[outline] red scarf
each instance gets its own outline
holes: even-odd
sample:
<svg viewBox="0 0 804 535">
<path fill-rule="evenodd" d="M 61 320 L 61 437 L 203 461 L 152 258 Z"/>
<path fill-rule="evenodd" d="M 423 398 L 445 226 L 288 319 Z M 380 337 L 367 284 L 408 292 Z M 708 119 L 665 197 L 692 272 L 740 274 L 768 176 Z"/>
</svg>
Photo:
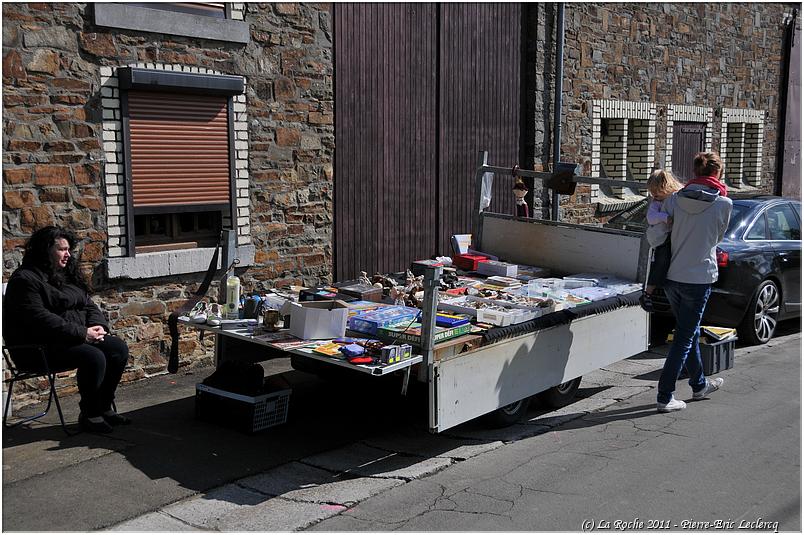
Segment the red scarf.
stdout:
<svg viewBox="0 0 804 535">
<path fill-rule="evenodd" d="M 718 190 L 721 196 L 727 196 L 727 188 L 725 184 L 719 180 L 718 176 L 713 175 L 711 176 L 700 176 L 693 179 L 687 182 L 687 185 L 695 184 L 704 186 Z"/>
</svg>

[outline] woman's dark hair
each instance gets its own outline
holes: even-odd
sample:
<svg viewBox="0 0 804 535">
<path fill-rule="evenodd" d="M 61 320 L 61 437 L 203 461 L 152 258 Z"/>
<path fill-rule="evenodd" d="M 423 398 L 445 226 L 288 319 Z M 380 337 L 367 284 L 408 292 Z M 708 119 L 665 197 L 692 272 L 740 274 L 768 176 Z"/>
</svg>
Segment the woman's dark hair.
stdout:
<svg viewBox="0 0 804 535">
<path fill-rule="evenodd" d="M 50 250 L 57 240 L 62 239 L 67 240 L 71 251 L 76 247 L 77 237 L 71 231 L 54 226 L 46 226 L 36 231 L 30 238 L 25 246 L 25 252 L 22 265 L 39 268 L 47 274 L 50 282 L 59 287 L 66 281 L 88 291 L 88 285 L 77 268 L 75 258 L 71 255 L 64 269 L 58 271 L 52 262 Z"/>
<path fill-rule="evenodd" d="M 713 152 L 700 152 L 695 155 L 693 163 L 695 173 L 699 176 L 713 176 L 718 175 L 723 168 L 723 164 L 722 160 L 718 154 Z"/>
</svg>

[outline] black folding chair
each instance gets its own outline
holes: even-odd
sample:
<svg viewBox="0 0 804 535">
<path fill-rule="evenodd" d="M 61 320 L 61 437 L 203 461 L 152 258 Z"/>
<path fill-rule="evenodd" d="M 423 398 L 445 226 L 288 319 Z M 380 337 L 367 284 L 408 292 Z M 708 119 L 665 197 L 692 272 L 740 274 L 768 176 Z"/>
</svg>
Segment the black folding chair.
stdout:
<svg viewBox="0 0 804 535">
<path fill-rule="evenodd" d="M 43 346 L 32 344 L 28 345 L 3 346 L 2 349 L 7 369 L 10 374 L 10 378 L 5 380 L 7 384 L 7 394 L 3 417 L 3 426 L 9 428 L 34 420 L 38 420 L 48 414 L 54 400 L 63 431 L 69 436 L 74 435 L 67 429 L 56 389 L 56 375 L 74 368 L 52 369 L 47 360 Z M 43 412 L 36 415 L 23 418 L 11 424 L 7 424 L 8 413 L 15 382 L 40 377 L 46 377 L 49 382 L 50 388 L 47 405 Z M 26 362 L 25 368 L 15 365 L 11 355 L 12 351 L 18 355 L 24 351 L 26 356 L 30 355 L 30 362 Z"/>
</svg>

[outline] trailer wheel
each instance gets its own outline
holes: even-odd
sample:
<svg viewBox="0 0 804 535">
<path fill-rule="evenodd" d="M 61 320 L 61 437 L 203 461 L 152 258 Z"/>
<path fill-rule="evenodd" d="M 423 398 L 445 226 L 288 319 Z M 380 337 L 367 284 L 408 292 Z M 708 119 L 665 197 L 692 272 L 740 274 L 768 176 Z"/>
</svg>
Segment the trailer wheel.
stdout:
<svg viewBox="0 0 804 535">
<path fill-rule="evenodd" d="M 581 378 L 579 377 L 570 381 L 566 382 L 540 393 L 536 396 L 540 402 L 549 407 L 554 408 L 561 408 L 573 402 L 581 382 Z"/>
<path fill-rule="evenodd" d="M 486 416 L 486 422 L 490 427 L 497 428 L 507 427 L 516 423 L 524 416 L 528 409 L 530 398 L 526 398 L 496 410 Z"/>
</svg>

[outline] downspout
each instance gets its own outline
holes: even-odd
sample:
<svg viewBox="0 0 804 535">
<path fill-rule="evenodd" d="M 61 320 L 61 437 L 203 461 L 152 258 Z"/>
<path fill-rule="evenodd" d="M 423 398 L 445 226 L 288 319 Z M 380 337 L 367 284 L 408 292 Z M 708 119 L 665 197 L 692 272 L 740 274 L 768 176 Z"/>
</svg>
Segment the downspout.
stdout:
<svg viewBox="0 0 804 535">
<path fill-rule="evenodd" d="M 785 134 L 788 108 L 788 91 L 790 80 L 791 59 L 795 36 L 796 20 L 798 13 L 798 9 L 793 9 L 791 14 L 786 16 L 784 22 L 786 26 L 783 38 L 783 51 L 782 74 L 779 103 L 779 113 L 777 123 L 778 127 L 777 144 L 777 150 L 775 166 L 776 175 L 774 182 L 774 195 L 781 196 L 782 192 L 786 146 L 785 145 Z"/>
<path fill-rule="evenodd" d="M 564 38 L 564 3 L 557 3 L 556 28 L 555 98 L 554 107 L 554 127 L 553 150 L 553 170 L 557 169 L 561 151 L 561 127 L 562 105 L 563 83 L 563 60 Z M 560 195 L 553 190 L 551 203 L 552 211 L 552 220 L 557 221 L 560 219 Z"/>
</svg>

